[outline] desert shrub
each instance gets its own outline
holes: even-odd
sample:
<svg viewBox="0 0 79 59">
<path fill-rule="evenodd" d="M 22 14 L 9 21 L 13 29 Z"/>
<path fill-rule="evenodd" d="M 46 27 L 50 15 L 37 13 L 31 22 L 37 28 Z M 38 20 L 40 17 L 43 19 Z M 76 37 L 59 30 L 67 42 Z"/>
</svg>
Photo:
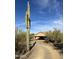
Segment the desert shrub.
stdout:
<svg viewBox="0 0 79 59">
<path fill-rule="evenodd" d="M 62 32 L 59 30 L 55 28 L 54 31 L 49 31 L 47 34 L 48 39 L 49 37 L 49 42 L 53 43 L 56 48 L 59 49 L 63 50 L 63 32 Z"/>
<path fill-rule="evenodd" d="M 59 43 L 63 42 L 63 33 L 59 30 L 55 28 L 54 31 L 49 31 L 47 34 L 48 39 L 49 37 L 49 41 L 57 43 Z"/>
<path fill-rule="evenodd" d="M 19 29 L 20 30 L 15 30 L 15 48 L 16 54 L 19 53 L 17 54 L 23 53 L 24 50 L 28 50 L 26 48 L 26 40 L 27 36 L 26 38 L 26 32 L 23 32 L 23 31 Z M 30 40 L 32 38 L 34 34 L 30 34 Z"/>
</svg>

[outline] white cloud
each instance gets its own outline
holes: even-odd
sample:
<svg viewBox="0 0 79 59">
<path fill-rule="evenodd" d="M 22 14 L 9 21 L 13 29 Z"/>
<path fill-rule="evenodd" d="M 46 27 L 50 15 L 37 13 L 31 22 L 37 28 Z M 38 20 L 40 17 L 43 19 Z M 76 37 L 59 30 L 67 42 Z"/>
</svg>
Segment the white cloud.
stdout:
<svg viewBox="0 0 79 59">
<path fill-rule="evenodd" d="M 57 20 L 52 23 L 56 24 L 63 25 L 63 21 L 61 20 Z"/>
<path fill-rule="evenodd" d="M 38 32 L 49 31 L 49 30 L 53 31 L 55 27 L 56 28 L 62 31 L 63 31 L 63 21 L 61 17 L 60 19 L 54 20 L 47 20 L 49 21 L 45 23 L 47 24 L 40 24 L 38 20 L 38 22 L 34 22 L 32 23 L 33 27 L 32 28 L 32 32 Z"/>
<path fill-rule="evenodd" d="M 45 22 L 44 23 L 44 20 L 42 24 L 40 20 L 38 21 L 32 21 L 31 24 L 31 32 L 35 33 L 36 32 L 40 32 L 52 30 L 52 32 L 54 28 L 61 29 L 59 30 L 63 31 L 63 20 L 61 16 L 59 19 L 52 20 L 54 19 L 50 20 L 49 20 Z M 23 29 L 23 31 L 26 31 L 26 27 L 25 23 L 20 23 L 22 24 L 16 24 L 16 27 L 19 27 Z"/>
<path fill-rule="evenodd" d="M 43 32 L 48 31 L 53 29 L 51 26 L 47 25 L 36 25 L 38 26 L 34 26 L 32 30 L 32 32 Z"/>
</svg>

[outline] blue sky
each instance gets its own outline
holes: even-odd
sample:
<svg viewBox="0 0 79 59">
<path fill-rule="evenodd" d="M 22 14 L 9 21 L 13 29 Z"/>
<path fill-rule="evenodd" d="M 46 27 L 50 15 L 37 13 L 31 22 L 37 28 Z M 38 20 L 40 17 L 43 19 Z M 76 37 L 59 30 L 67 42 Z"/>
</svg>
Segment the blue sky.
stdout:
<svg viewBox="0 0 79 59">
<path fill-rule="evenodd" d="M 53 28 L 56 28 L 61 30 L 62 32 L 63 30 L 63 0 L 30 0 L 30 6 L 31 12 L 30 10 L 31 14 L 30 18 L 31 20 L 31 30 L 29 30 L 33 33 L 41 32 L 46 31 L 52 30 L 53 32 Z M 16 27 L 19 28 L 20 28 L 24 31 L 26 31 L 25 19 L 27 6 L 27 0 L 15 0 L 15 17 L 16 21 L 15 19 Z"/>
</svg>

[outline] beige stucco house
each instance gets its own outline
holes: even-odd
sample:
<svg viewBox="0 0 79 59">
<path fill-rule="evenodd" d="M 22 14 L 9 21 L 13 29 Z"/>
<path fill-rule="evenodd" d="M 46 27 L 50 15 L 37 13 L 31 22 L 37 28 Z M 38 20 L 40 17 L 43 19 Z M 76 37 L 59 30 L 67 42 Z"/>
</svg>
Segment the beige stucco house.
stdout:
<svg viewBox="0 0 79 59">
<path fill-rule="evenodd" d="M 36 34 L 35 33 L 34 39 L 37 39 L 35 40 L 40 39 L 41 39 L 45 37 L 46 37 L 47 32 L 40 32 Z"/>
</svg>

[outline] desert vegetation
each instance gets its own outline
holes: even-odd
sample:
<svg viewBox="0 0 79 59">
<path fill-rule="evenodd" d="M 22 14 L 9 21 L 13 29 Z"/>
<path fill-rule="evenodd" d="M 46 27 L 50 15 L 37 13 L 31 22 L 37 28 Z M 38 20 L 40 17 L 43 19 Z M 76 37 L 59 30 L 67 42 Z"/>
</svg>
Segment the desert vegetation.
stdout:
<svg viewBox="0 0 79 59">
<path fill-rule="evenodd" d="M 27 52 L 26 45 L 26 32 L 22 31 L 21 29 L 17 29 L 16 31 L 15 29 L 15 54 L 20 55 L 18 54 L 23 54 Z M 30 35 L 30 41 L 34 35 L 32 32 Z"/>
<path fill-rule="evenodd" d="M 63 32 L 62 32 L 59 30 L 55 28 L 54 31 L 49 31 L 47 34 L 48 39 L 49 37 L 48 41 L 52 43 L 53 43 L 56 48 L 61 50 L 62 53 L 63 51 Z"/>
<path fill-rule="evenodd" d="M 26 32 L 22 31 L 21 29 L 17 29 L 16 31 L 15 29 L 15 51 L 16 55 L 23 54 L 27 52 L 26 45 Z M 47 34 L 48 40 L 46 41 L 53 43 L 56 48 L 61 50 L 63 53 L 63 32 L 62 32 L 59 30 L 55 28 L 54 31 L 48 31 Z M 31 40 L 34 36 L 34 33 L 31 33 L 30 36 L 30 42 Z"/>
</svg>

